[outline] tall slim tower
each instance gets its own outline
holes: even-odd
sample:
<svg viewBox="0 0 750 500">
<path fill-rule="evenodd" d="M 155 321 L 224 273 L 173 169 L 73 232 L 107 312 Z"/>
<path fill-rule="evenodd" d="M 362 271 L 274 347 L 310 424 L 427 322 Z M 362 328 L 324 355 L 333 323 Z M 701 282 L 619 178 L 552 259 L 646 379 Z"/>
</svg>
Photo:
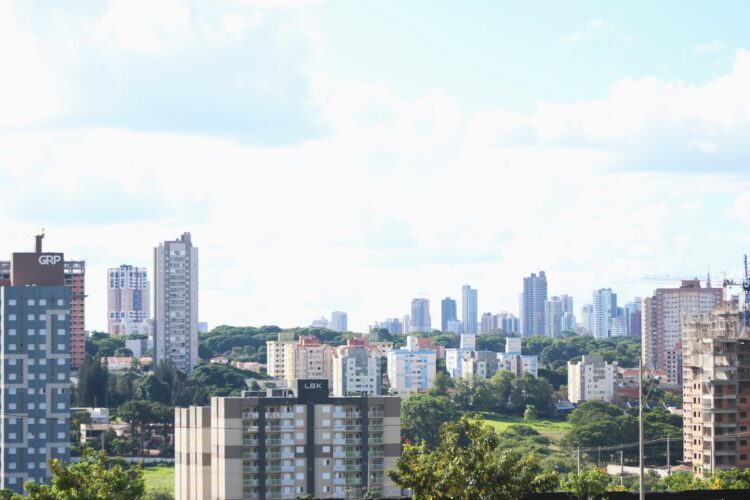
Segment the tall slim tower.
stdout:
<svg viewBox="0 0 750 500">
<path fill-rule="evenodd" d="M 154 249 L 155 310 L 154 361 L 157 365 L 163 361 L 171 363 L 185 373 L 190 373 L 198 363 L 198 291 L 199 287 L 198 276 L 198 249 L 192 245 L 190 233 L 183 233 L 179 239 L 161 243 Z"/>
<path fill-rule="evenodd" d="M 523 292 L 521 295 L 521 327 L 523 336 L 540 335 L 545 335 L 545 302 L 547 299 L 547 283 L 546 276 L 544 271 L 540 271 L 538 276 L 533 273 L 530 276 L 523 279 Z"/>
<path fill-rule="evenodd" d="M 42 237 L 38 235 L 35 252 L 13 254 L 10 267 L 10 278 L 0 278 L 0 412 L 0 489 L 7 488 L 19 493 L 23 492 L 23 483 L 29 480 L 49 484 L 53 475 L 47 465 L 50 458 L 69 462 L 70 436 L 70 383 L 72 330 L 71 305 L 73 290 L 66 284 L 66 267 L 62 253 L 42 252 Z"/>
<path fill-rule="evenodd" d="M 411 317 L 410 315 L 411 327 L 410 332 L 431 332 L 431 318 L 429 308 L 429 299 L 423 298 L 416 298 L 412 300 L 411 307 Z"/>
<path fill-rule="evenodd" d="M 339 332 L 343 332 L 348 331 L 348 317 L 346 312 L 340 311 L 333 311 L 331 317 L 330 328 L 335 331 Z"/>
<path fill-rule="evenodd" d="M 448 321 L 457 321 L 457 313 L 456 300 L 447 297 L 441 300 L 441 331 L 445 332 L 448 331 Z"/>
<path fill-rule="evenodd" d="M 472 289 L 469 285 L 464 285 L 462 288 L 462 319 L 464 327 L 464 332 L 468 334 L 477 334 L 478 324 L 478 294 L 476 289 Z"/>
<path fill-rule="evenodd" d="M 609 287 L 593 291 L 593 298 L 592 331 L 593 337 L 599 339 L 610 337 L 610 321 L 616 308 L 616 296 Z"/>
</svg>

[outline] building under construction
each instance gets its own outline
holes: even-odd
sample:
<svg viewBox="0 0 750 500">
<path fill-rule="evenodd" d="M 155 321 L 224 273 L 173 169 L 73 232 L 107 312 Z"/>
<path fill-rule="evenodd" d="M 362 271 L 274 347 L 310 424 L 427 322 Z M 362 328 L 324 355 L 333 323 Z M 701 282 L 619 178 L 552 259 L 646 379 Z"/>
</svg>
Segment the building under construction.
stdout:
<svg viewBox="0 0 750 500">
<path fill-rule="evenodd" d="M 684 462 L 692 464 L 694 472 L 699 473 L 734 467 L 745 468 L 750 467 L 750 449 L 748 445 L 750 424 L 750 331 L 745 320 L 745 312 L 733 307 L 706 314 L 689 316 L 683 320 L 683 402 Z"/>
</svg>

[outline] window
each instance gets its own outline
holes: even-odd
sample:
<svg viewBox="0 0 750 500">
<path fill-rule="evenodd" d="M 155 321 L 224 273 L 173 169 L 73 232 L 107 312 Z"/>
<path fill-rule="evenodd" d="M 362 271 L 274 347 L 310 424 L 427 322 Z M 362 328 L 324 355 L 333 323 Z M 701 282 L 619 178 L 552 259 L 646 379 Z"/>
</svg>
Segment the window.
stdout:
<svg viewBox="0 0 750 500">
<path fill-rule="evenodd" d="M 325 431 L 322 435 L 322 439 L 326 440 L 330 439 L 330 433 L 326 432 Z"/>
<path fill-rule="evenodd" d="M 28 299 L 27 301 L 27 305 L 32 306 L 36 305 L 35 304 L 35 300 L 33 299 Z"/>
<path fill-rule="evenodd" d="M 16 334 L 16 329 L 8 329 L 8 335 L 11 336 L 15 336 Z"/>
<path fill-rule="evenodd" d="M 328 405 L 323 405 L 322 408 L 322 413 L 330 413 L 331 409 L 332 408 Z"/>
<path fill-rule="evenodd" d="M 39 305 L 42 306 L 46 306 L 46 299 L 40 299 L 39 301 Z"/>
<path fill-rule="evenodd" d="M 296 459 L 296 461 L 295 462 L 297 467 L 303 467 L 305 465 L 304 460 L 305 459 Z"/>
<path fill-rule="evenodd" d="M 27 316 L 27 320 L 30 321 L 34 321 L 35 319 L 35 315 L 33 314 L 28 314 Z"/>
<path fill-rule="evenodd" d="M 65 319 L 65 314 L 57 314 L 57 320 L 62 321 L 66 320 Z"/>
<path fill-rule="evenodd" d="M 304 426 L 304 421 L 300 419 L 296 420 L 296 426 Z"/>
<path fill-rule="evenodd" d="M 323 480 L 330 480 L 330 473 L 326 472 L 323 472 L 321 476 Z"/>
<path fill-rule="evenodd" d="M 8 317 L 8 321 L 15 321 L 16 319 L 16 315 L 14 314 L 9 314 Z"/>
<path fill-rule="evenodd" d="M 328 446 L 324 445 L 323 447 L 322 445 L 322 452 L 325 453 L 330 453 L 330 446 Z"/>
<path fill-rule="evenodd" d="M 304 433 L 299 432 L 297 433 L 296 434 L 296 439 L 300 440 L 304 439 Z"/>
<path fill-rule="evenodd" d="M 296 449 L 296 453 L 304 453 L 304 447 L 302 446 L 297 446 Z"/>
<path fill-rule="evenodd" d="M 9 299 L 8 302 L 8 306 L 16 306 L 17 304 L 17 303 L 16 299 Z"/>
<path fill-rule="evenodd" d="M 296 474 L 296 479 L 299 480 L 304 480 L 304 473 L 300 472 L 299 472 L 297 473 Z"/>
<path fill-rule="evenodd" d="M 62 299 L 57 299 L 57 305 L 59 306 L 63 306 L 64 304 L 64 300 Z"/>
</svg>

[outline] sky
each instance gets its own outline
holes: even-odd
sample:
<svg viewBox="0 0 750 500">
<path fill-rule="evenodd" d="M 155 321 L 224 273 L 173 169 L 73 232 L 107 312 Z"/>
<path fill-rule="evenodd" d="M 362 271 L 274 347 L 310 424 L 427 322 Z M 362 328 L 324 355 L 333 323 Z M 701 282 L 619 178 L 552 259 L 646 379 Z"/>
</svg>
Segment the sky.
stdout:
<svg viewBox="0 0 750 500">
<path fill-rule="evenodd" d="M 412 297 L 430 297 L 433 325 L 439 325 L 441 297 L 459 298 L 464 283 L 479 289 L 479 312 L 517 311 L 523 275 L 545 270 L 551 294 L 572 294 L 579 310 L 597 288 L 612 287 L 624 301 L 666 285 L 645 276 L 739 278 L 750 236 L 750 33 L 742 22 L 750 17 L 750 3 L 538 1 L 518 2 L 236 0 L 232 1 L 130 0 L 51 2 L 0 0 L 0 256 L 32 249 L 34 235 L 44 227 L 46 248 L 87 262 L 87 329 L 106 329 L 106 268 L 126 264 L 153 267 L 153 247 L 188 230 L 200 252 L 200 317 L 212 327 L 219 324 L 301 326 L 334 310 L 348 311 L 350 330 L 365 331 L 372 322 L 408 314 Z"/>
</svg>

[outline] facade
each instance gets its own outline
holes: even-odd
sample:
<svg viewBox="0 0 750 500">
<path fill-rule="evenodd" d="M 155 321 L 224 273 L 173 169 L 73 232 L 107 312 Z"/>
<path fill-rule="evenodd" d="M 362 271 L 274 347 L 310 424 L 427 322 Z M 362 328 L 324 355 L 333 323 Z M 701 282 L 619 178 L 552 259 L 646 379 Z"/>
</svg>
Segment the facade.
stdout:
<svg viewBox="0 0 750 500">
<path fill-rule="evenodd" d="M 509 371 L 517 377 L 521 377 L 527 373 L 531 374 L 532 376 L 537 377 L 538 373 L 538 356 L 534 355 L 522 355 L 522 339 L 519 337 L 508 337 L 506 340 L 505 352 L 496 354 L 498 361 L 498 370 L 502 370 Z"/>
<path fill-rule="evenodd" d="M 198 248 L 193 246 L 190 233 L 183 233 L 179 239 L 161 243 L 154 249 L 155 297 L 154 363 L 157 367 L 162 362 L 172 363 L 177 369 L 189 374 L 198 363 L 198 292 L 199 288 L 198 275 Z"/>
<path fill-rule="evenodd" d="M 326 380 L 299 381 L 296 394 L 290 390 L 270 390 L 266 392 L 246 393 L 246 397 L 213 397 L 210 407 L 177 408 L 175 412 L 175 500 L 293 499 L 305 495 L 321 499 L 362 497 L 367 493 L 385 497 L 400 496 L 400 489 L 391 482 L 384 471 L 394 468 L 396 459 L 401 455 L 400 434 L 400 397 L 329 397 Z"/>
<path fill-rule="evenodd" d="M 333 395 L 338 397 L 361 395 L 377 396 L 382 394 L 382 384 L 381 357 L 376 349 L 371 349 L 368 337 L 349 339 L 346 346 L 340 346 L 335 349 L 333 360 Z"/>
<path fill-rule="evenodd" d="M 563 302 L 558 296 L 554 296 L 545 302 L 545 336 L 552 338 L 558 337 L 562 330 L 561 330 L 563 311 Z"/>
<path fill-rule="evenodd" d="M 750 422 L 750 331 L 742 325 L 741 314 L 736 308 L 686 317 L 683 323 L 683 395 L 684 463 L 691 464 L 695 474 L 710 473 L 716 470 L 736 467 L 743 469 L 750 467 L 750 449 L 748 445 Z"/>
<path fill-rule="evenodd" d="M 546 330 L 545 325 L 545 302 L 547 299 L 547 279 L 544 271 L 540 271 L 539 275 L 532 273 L 530 276 L 523 279 L 523 291 L 521 295 L 521 332 L 523 336 L 540 335 L 544 335 Z"/>
<path fill-rule="evenodd" d="M 406 348 L 390 350 L 387 354 L 387 372 L 392 394 L 401 395 L 417 392 L 425 392 L 431 388 L 435 377 L 437 355 L 434 350 L 420 347 L 417 342 L 407 342 Z"/>
<path fill-rule="evenodd" d="M 323 316 L 321 316 L 321 317 L 317 319 L 312 321 L 310 325 L 312 327 L 323 328 L 328 329 L 332 328 L 329 320 Z"/>
<path fill-rule="evenodd" d="M 270 377 L 275 378 L 285 378 L 285 359 L 286 345 L 295 343 L 295 337 L 293 332 L 279 332 L 278 337 L 276 341 L 266 341 L 267 363 L 267 372 Z"/>
<path fill-rule="evenodd" d="M 464 285 L 462 288 L 462 320 L 465 333 L 475 334 L 477 333 L 478 319 L 478 293 L 476 289 L 472 289 L 469 285 Z"/>
<path fill-rule="evenodd" d="M 328 344 L 322 344 L 316 336 L 301 336 L 296 343 L 287 343 L 284 347 L 284 377 L 290 387 L 294 387 L 298 379 L 325 379 L 332 383 L 333 371 L 333 359 L 334 347 Z"/>
<path fill-rule="evenodd" d="M 617 391 L 617 363 L 607 363 L 600 355 L 585 355 L 579 363 L 568 362 L 568 398 L 573 404 L 593 400 L 599 400 L 607 402 L 613 402 Z"/>
<path fill-rule="evenodd" d="M 629 302 L 624 305 L 624 316 L 626 324 L 627 334 L 629 336 L 640 338 L 642 333 L 641 302 L 640 298 L 636 297 L 632 302 Z"/>
<path fill-rule="evenodd" d="M 113 335 L 129 335 L 135 333 L 143 333 L 144 325 L 148 325 L 150 318 L 150 285 L 146 268 L 141 268 L 128 265 L 122 265 L 117 268 L 111 268 L 107 270 L 108 298 L 108 334 Z"/>
<path fill-rule="evenodd" d="M 411 317 L 410 315 L 411 324 L 410 333 L 414 333 L 425 332 L 429 333 L 432 331 L 431 326 L 431 319 L 429 307 L 429 299 L 423 298 L 416 298 L 412 300 L 411 307 Z"/>
<path fill-rule="evenodd" d="M 586 304 L 582 307 L 581 324 L 582 328 L 589 334 L 593 335 L 593 304 Z"/>
<path fill-rule="evenodd" d="M 397 318 L 388 318 L 381 322 L 376 322 L 373 326 L 373 328 L 378 329 L 383 329 L 387 330 L 391 334 L 403 334 L 403 323 Z"/>
<path fill-rule="evenodd" d="M 450 321 L 457 321 L 457 310 L 456 301 L 448 297 L 441 300 L 441 331 L 445 332 L 448 331 L 448 325 Z"/>
<path fill-rule="evenodd" d="M 472 334 L 461 334 L 459 348 L 450 348 L 445 350 L 446 358 L 446 370 L 453 379 L 466 376 L 464 370 L 464 361 L 471 358 L 475 351 L 476 343 L 476 335 Z"/>
<path fill-rule="evenodd" d="M 610 321 L 613 317 L 613 313 L 616 309 L 616 296 L 609 287 L 593 291 L 593 297 L 591 327 L 592 336 L 597 339 L 608 338 L 610 335 Z"/>
<path fill-rule="evenodd" d="M 13 253 L 8 280 L 3 278 L 0 287 L 0 407 L 3 413 L 0 424 L 0 489 L 7 488 L 18 493 L 23 492 L 23 483 L 29 480 L 49 484 L 52 477 L 47 461 L 54 458 L 69 462 L 70 436 L 70 383 L 72 328 L 72 286 L 66 286 L 66 270 L 62 254 L 42 252 L 41 236 L 37 236 L 35 253 Z"/>
<path fill-rule="evenodd" d="M 79 369 L 83 364 L 85 356 L 85 341 L 86 337 L 85 316 L 85 261 L 64 261 L 65 285 L 71 289 L 70 310 L 70 323 L 71 335 L 70 342 L 71 368 L 75 370 Z"/>
<path fill-rule="evenodd" d="M 568 312 L 564 312 L 560 320 L 560 326 L 561 332 L 574 332 L 576 328 L 576 319 L 573 313 Z"/>
<path fill-rule="evenodd" d="M 520 323 L 519 318 L 508 312 L 501 312 L 493 317 L 494 323 L 493 329 L 497 330 L 501 330 L 507 334 L 516 334 L 520 333 Z"/>
<path fill-rule="evenodd" d="M 331 317 L 331 324 L 330 328 L 334 331 L 340 332 L 344 332 L 348 331 L 348 317 L 346 312 L 340 311 L 333 311 Z"/>
<path fill-rule="evenodd" d="M 722 288 L 702 288 L 699 280 L 683 280 L 680 288 L 661 288 L 656 290 L 653 296 L 644 298 L 641 311 L 642 323 L 642 346 L 644 365 L 649 371 L 666 371 L 669 383 L 682 385 L 682 320 L 690 316 L 710 313 L 722 305 L 723 292 Z"/>
<path fill-rule="evenodd" d="M 446 331 L 452 333 L 459 334 L 464 333 L 464 326 L 462 321 L 458 320 L 449 320 L 448 322 Z"/>
<path fill-rule="evenodd" d="M 494 328 L 494 317 L 491 313 L 487 312 L 482 314 L 480 324 L 480 333 L 486 334 L 491 332 Z"/>
</svg>

